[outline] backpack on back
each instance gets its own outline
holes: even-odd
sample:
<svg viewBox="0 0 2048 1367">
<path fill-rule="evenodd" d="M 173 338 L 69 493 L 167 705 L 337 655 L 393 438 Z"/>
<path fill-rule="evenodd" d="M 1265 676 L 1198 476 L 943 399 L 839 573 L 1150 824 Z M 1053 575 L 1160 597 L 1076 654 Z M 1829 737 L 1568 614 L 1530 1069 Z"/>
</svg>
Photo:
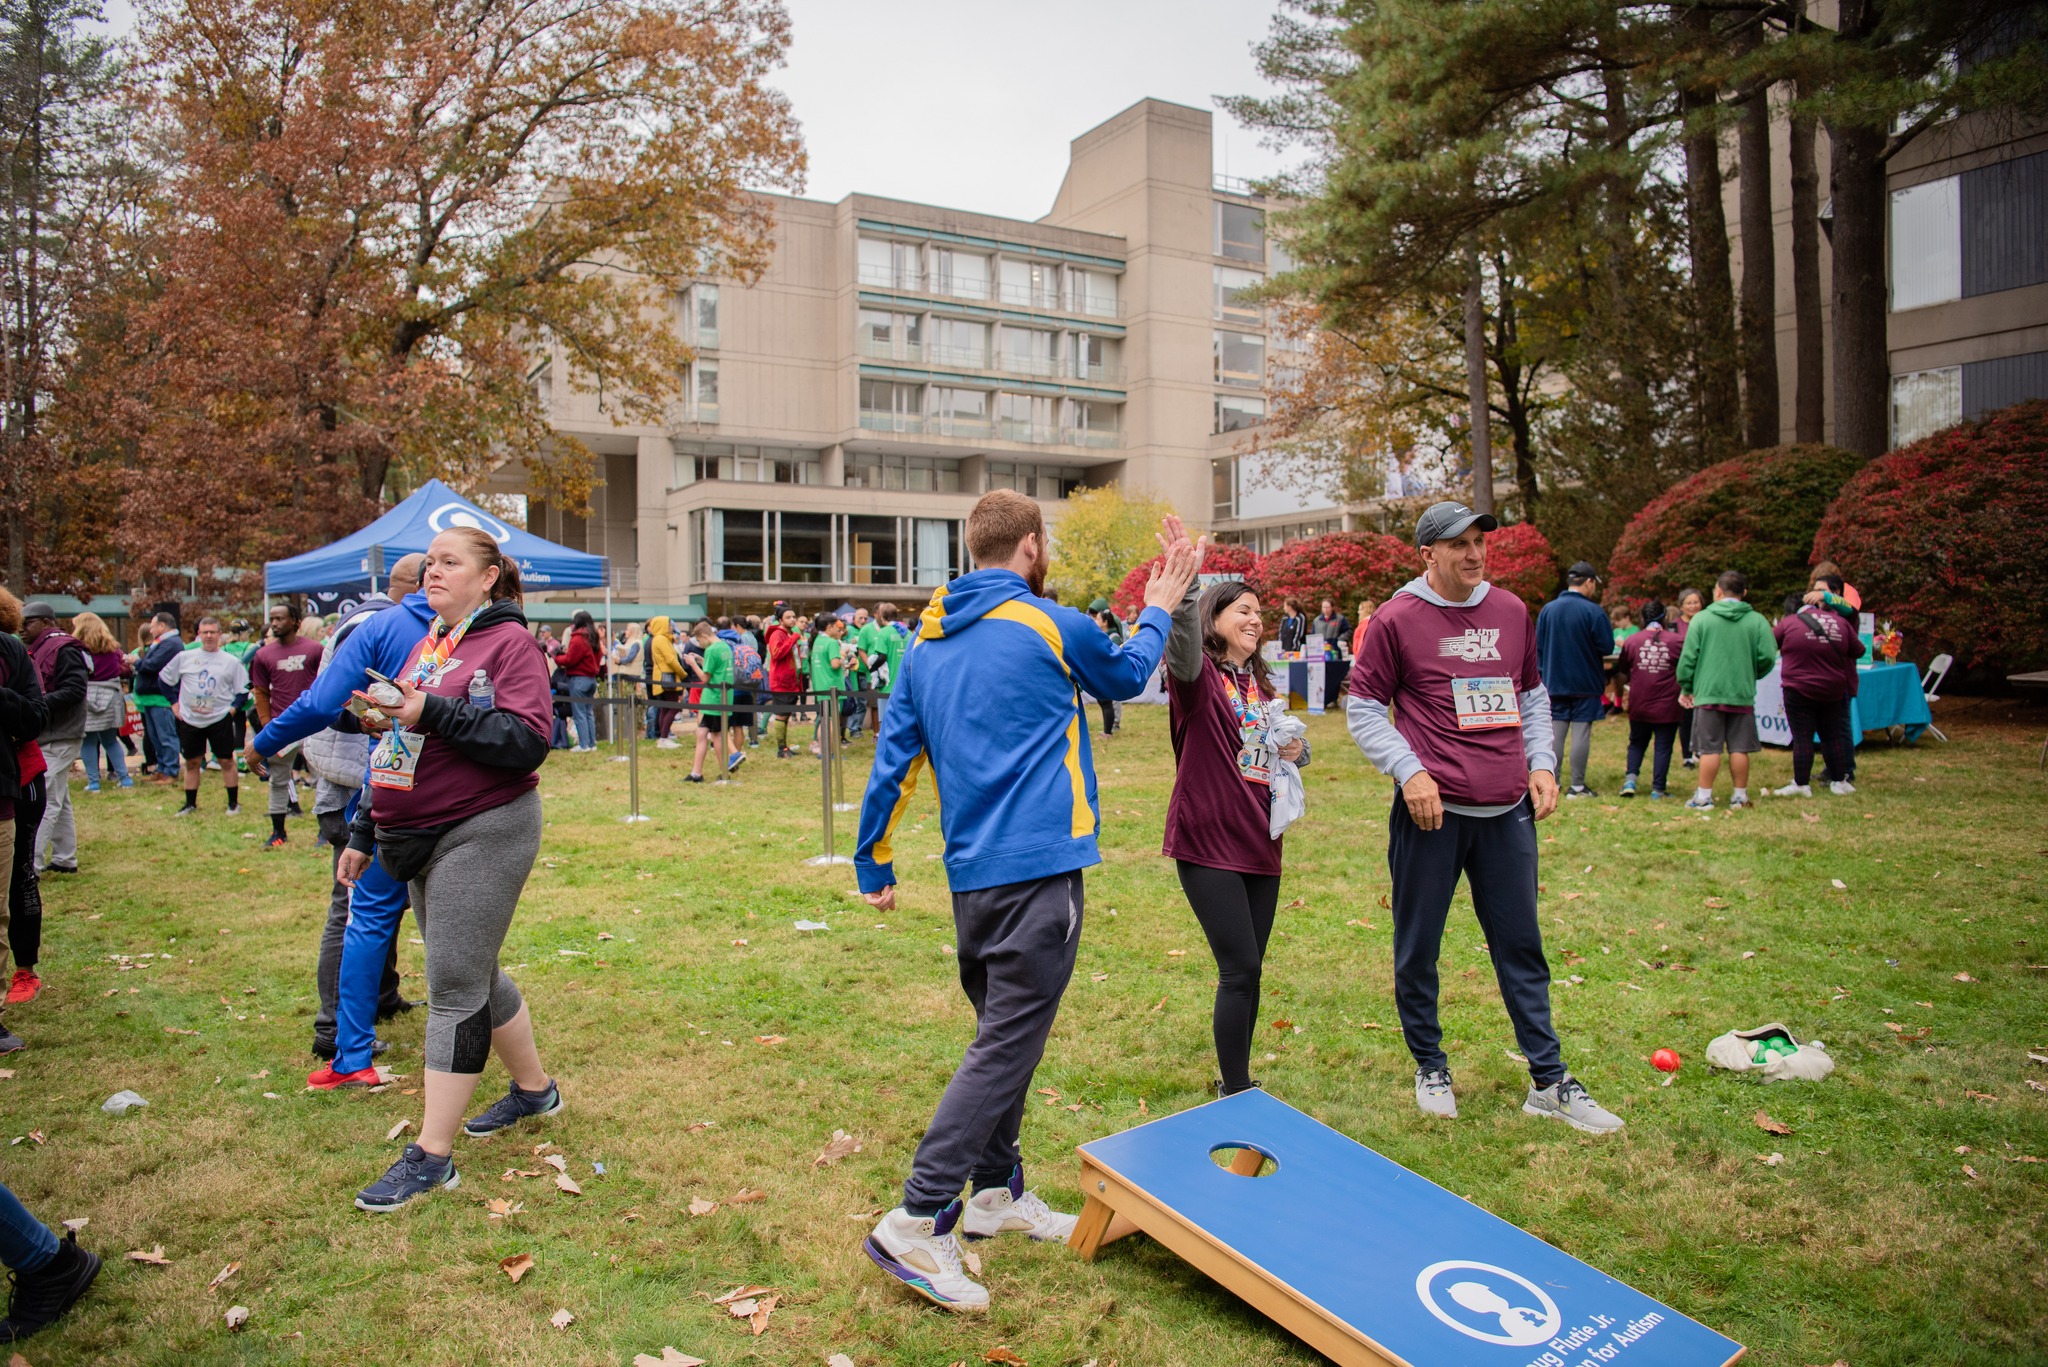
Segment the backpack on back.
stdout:
<svg viewBox="0 0 2048 1367">
<path fill-rule="evenodd" d="M 735 686 L 750 689 L 760 689 L 765 687 L 765 671 L 761 657 L 756 647 L 743 639 L 731 644 L 734 660 Z"/>
</svg>

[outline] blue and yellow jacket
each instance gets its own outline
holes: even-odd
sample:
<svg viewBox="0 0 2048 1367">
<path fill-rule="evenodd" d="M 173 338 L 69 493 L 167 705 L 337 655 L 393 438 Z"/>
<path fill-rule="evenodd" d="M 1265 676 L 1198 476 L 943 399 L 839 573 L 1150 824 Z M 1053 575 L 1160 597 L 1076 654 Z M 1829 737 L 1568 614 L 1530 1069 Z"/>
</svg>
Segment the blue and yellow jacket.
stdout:
<svg viewBox="0 0 2048 1367">
<path fill-rule="evenodd" d="M 1006 568 L 974 571 L 937 590 L 923 613 L 885 714 L 861 815 L 856 871 L 863 893 L 894 885 L 893 838 L 922 772 L 930 769 L 938 801 L 950 888 L 962 892 L 1050 876 L 1098 864 L 1096 786 L 1082 694 L 1122 700 L 1140 694 L 1160 661 L 1172 619 L 1161 609 L 1146 607 L 1126 643 L 1119 648 L 1087 615 L 1033 595 L 1022 577 Z"/>
</svg>

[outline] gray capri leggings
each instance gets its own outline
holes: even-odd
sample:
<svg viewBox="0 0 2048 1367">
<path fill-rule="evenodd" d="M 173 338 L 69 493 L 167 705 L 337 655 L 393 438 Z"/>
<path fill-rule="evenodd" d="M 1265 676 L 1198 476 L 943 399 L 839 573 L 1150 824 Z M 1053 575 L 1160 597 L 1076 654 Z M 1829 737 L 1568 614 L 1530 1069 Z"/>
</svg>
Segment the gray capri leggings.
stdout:
<svg viewBox="0 0 2048 1367">
<path fill-rule="evenodd" d="M 498 966 L 499 953 L 540 845 L 543 824 L 541 795 L 533 789 L 509 803 L 465 819 L 446 831 L 424 869 L 409 885 L 414 913 L 424 941 L 428 999 L 424 1065 L 430 1070 L 463 1074 L 481 1074 L 489 1057 L 492 1031 L 515 1018 L 523 1001 L 517 988 Z"/>
</svg>

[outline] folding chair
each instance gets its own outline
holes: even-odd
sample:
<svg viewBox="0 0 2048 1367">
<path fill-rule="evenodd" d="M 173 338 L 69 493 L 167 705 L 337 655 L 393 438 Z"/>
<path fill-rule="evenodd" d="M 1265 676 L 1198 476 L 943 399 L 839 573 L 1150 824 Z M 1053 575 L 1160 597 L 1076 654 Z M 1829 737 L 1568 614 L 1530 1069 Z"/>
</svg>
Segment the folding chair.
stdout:
<svg viewBox="0 0 2048 1367">
<path fill-rule="evenodd" d="M 1922 681 L 1923 694 L 1931 712 L 1934 703 L 1938 702 L 1938 689 L 1942 684 L 1953 663 L 1952 655 L 1942 652 L 1932 659 Z M 1948 742 L 1948 737 L 1930 720 L 1926 731 L 1942 742 Z"/>
</svg>

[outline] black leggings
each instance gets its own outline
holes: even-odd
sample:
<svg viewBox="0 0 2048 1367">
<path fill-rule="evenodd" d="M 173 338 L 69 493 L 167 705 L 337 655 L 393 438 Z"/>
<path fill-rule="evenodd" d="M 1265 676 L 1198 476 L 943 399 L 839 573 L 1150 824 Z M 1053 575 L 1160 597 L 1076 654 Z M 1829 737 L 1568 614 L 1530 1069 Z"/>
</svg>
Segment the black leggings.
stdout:
<svg viewBox="0 0 2048 1367">
<path fill-rule="evenodd" d="M 21 795 L 15 800 L 14 871 L 9 893 L 8 949 L 17 968 L 33 968 L 39 960 L 42 925 L 42 904 L 35 857 L 36 836 L 47 806 L 47 777 L 45 773 L 22 786 Z"/>
<path fill-rule="evenodd" d="M 1253 1085 L 1247 1069 L 1259 1004 L 1262 961 L 1275 919 L 1280 882 L 1279 875 L 1251 875 L 1176 860 L 1178 877 L 1217 961 L 1219 976 L 1214 1008 L 1213 1033 L 1224 1095 L 1244 1090 Z"/>
<path fill-rule="evenodd" d="M 1783 689 L 1784 705 L 1790 730 L 1794 783 L 1808 785 L 1811 779 L 1815 734 L 1819 733 L 1824 762 L 1823 782 L 1847 779 L 1853 767 L 1849 717 L 1849 701 L 1845 698 L 1821 700 L 1808 697 L 1795 688 Z"/>
</svg>

